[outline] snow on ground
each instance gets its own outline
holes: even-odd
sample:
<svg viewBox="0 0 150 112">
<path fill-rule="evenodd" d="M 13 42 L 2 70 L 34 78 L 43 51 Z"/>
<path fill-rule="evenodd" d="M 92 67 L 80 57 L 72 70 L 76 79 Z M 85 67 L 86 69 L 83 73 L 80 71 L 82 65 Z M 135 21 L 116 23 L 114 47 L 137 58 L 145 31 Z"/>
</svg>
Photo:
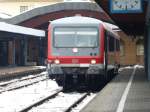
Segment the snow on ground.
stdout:
<svg viewBox="0 0 150 112">
<path fill-rule="evenodd" d="M 35 66 L 35 68 L 38 68 L 43 69 L 47 67 L 45 66 Z"/>
<path fill-rule="evenodd" d="M 142 65 L 133 65 L 135 66 L 131 66 L 121 67 L 119 70 L 119 72 L 123 71 L 125 69 L 132 69 L 136 67 L 140 68 L 144 68 L 144 66 Z"/>
<path fill-rule="evenodd" d="M 127 67 L 123 67 L 119 68 L 119 72 L 123 71 L 125 69 L 133 69 L 133 67 L 131 66 L 125 66 Z"/>
<path fill-rule="evenodd" d="M 144 68 L 144 66 L 142 65 L 136 65 L 133 67 L 138 68 Z"/>
<path fill-rule="evenodd" d="M 37 76 L 43 75 L 43 77 L 46 76 L 47 78 L 47 72 L 45 70 L 44 72 L 40 72 L 42 73 L 36 75 L 34 74 L 35 75 L 30 75 L 19 78 L 13 79 L 9 81 L 3 80 L 5 81 L 0 81 L 0 85 L 6 84 L 13 83 L 17 81 L 24 80 L 24 79 L 31 78 Z M 32 80 L 33 80 L 33 79 L 32 78 Z M 30 80 L 29 79 L 29 81 L 30 81 Z M 17 82 L 17 83 L 18 83 L 19 82 Z"/>
<path fill-rule="evenodd" d="M 126 69 L 133 69 L 133 66 L 126 66 L 124 67 L 120 67 L 118 71 L 120 72 Z"/>
<path fill-rule="evenodd" d="M 43 81 L 38 83 L 31 86 L 30 86 L 20 89 L 8 92 L 3 92 L 5 93 L 0 94 L 0 101 L 1 99 L 0 106 L 0 112 L 15 112 L 20 110 L 26 107 L 27 106 L 28 106 L 34 102 L 35 102 L 41 99 L 50 94 L 54 93 L 57 90 L 55 89 L 60 89 L 56 83 L 54 82 L 56 81 L 49 80 L 45 80 L 47 81 Z"/>
<path fill-rule="evenodd" d="M 71 105 L 81 97 L 84 93 L 71 92 L 69 93 L 61 93 L 63 92 L 59 93 L 57 97 L 53 99 L 51 99 L 48 101 L 37 107 L 36 107 L 29 111 L 30 112 L 63 112 Z"/>
</svg>

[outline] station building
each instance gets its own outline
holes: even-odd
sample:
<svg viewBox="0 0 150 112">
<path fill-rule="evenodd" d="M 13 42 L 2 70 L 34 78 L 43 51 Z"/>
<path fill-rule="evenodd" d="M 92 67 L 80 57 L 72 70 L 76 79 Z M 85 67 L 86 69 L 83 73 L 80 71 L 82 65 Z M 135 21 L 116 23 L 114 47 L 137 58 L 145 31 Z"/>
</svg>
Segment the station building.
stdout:
<svg viewBox="0 0 150 112">
<path fill-rule="evenodd" d="M 72 16 L 79 14 L 82 16 L 86 16 L 95 18 L 108 22 L 113 23 L 113 22 L 109 16 L 92 0 L 83 0 L 83 3 L 79 3 L 67 2 L 67 0 L 0 0 L 0 11 L 5 13 L 10 16 L 7 18 L 0 18 L 0 21 L 5 22 L 11 24 L 27 27 L 39 29 L 46 31 L 48 27 L 49 21 L 63 17 Z M 10 35 L 9 37 L 5 38 L 0 38 L 0 66 L 6 66 L 10 65 L 14 66 L 19 65 L 39 65 L 44 64 L 44 60 L 46 59 L 47 55 L 47 37 L 43 38 L 30 36 L 29 37 L 25 36 L 17 38 L 16 39 L 14 35 Z M 118 32 L 121 38 L 121 54 L 120 56 L 121 64 L 124 65 L 143 64 L 144 62 L 143 58 L 144 54 L 143 53 L 144 49 L 143 44 L 143 39 L 140 37 L 130 37 L 126 35 L 126 34 L 120 31 Z M 26 59 L 27 57 L 26 62 L 22 63 L 22 51 L 21 46 L 24 42 L 26 47 L 27 46 L 26 52 L 27 54 Z M 12 53 L 12 48 L 14 47 L 15 49 L 15 54 Z"/>
<path fill-rule="evenodd" d="M 135 36 L 137 37 L 126 35 L 124 32 L 120 31 L 117 33 L 119 34 L 121 39 L 120 42 L 120 61 L 121 65 L 136 65 L 134 64 L 144 65 L 144 37 L 142 36 Z"/>
<path fill-rule="evenodd" d="M 25 12 L 33 9 L 36 8 L 40 7 L 54 4 L 62 2 L 77 1 L 75 2 L 80 1 L 82 0 L 0 0 L 0 12 L 3 12 L 8 14 L 12 16 L 15 16 Z M 94 2 L 94 0 L 83 0 L 83 2 Z"/>
</svg>

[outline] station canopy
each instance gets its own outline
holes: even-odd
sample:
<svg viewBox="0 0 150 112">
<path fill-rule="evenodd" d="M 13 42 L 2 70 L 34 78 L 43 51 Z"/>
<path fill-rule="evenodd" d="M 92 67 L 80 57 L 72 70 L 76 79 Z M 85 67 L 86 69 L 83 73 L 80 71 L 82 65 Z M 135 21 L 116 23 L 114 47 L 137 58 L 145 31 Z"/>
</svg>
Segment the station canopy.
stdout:
<svg viewBox="0 0 150 112">
<path fill-rule="evenodd" d="M 39 30 L 31 28 L 29 28 L 17 25 L 13 25 L 8 23 L 2 22 L 0 22 L 0 39 L 1 37 L 16 36 L 20 36 L 24 35 L 38 37 L 45 37 L 45 31 L 43 30 Z"/>
<path fill-rule="evenodd" d="M 143 35 L 145 33 L 145 29 L 146 19 L 147 18 L 146 15 L 149 14 L 148 10 L 150 10 L 149 8 L 150 6 L 148 6 L 148 1 L 150 0 L 127 0 L 121 1 L 123 0 L 95 0 L 99 5 L 111 18 L 120 28 L 121 29 L 127 34 L 132 35 Z M 137 3 L 136 2 L 140 3 L 141 1 L 141 9 L 138 13 L 135 9 L 135 11 L 129 10 L 132 12 L 123 11 L 127 9 L 126 8 L 122 8 L 122 6 L 127 5 L 131 5 L 131 6 L 133 9 L 135 4 L 136 5 Z M 111 7 L 111 3 L 113 2 L 116 3 L 119 7 L 118 12 L 114 12 L 110 11 L 115 7 Z M 124 3 L 119 5 L 118 4 L 120 3 Z M 126 1 L 128 1 L 128 2 L 127 2 L 123 2 Z M 125 3 L 127 3 L 128 3 L 128 4 L 124 4 Z M 131 4 L 132 4 L 134 5 L 132 6 Z"/>
</svg>

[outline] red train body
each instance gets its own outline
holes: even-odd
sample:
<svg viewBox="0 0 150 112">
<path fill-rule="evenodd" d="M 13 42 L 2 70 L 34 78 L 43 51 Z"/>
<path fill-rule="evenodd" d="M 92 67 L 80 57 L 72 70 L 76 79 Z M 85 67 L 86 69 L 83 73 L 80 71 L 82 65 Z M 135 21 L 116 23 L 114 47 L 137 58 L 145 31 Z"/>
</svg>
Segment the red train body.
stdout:
<svg viewBox="0 0 150 112">
<path fill-rule="evenodd" d="M 52 21 L 49 26 L 48 31 L 48 59 L 47 57 L 48 63 L 47 68 L 49 76 L 55 78 L 59 85 L 61 85 L 65 88 L 66 88 L 70 85 L 78 85 L 84 83 L 85 83 L 89 86 L 93 85 L 97 85 L 95 84 L 103 82 L 108 79 L 109 75 L 108 72 L 111 71 L 112 73 L 117 71 L 119 63 L 119 39 L 118 35 L 111 30 L 105 23 L 99 20 L 93 18 L 85 17 L 73 16 L 75 17 L 67 17 Z"/>
</svg>

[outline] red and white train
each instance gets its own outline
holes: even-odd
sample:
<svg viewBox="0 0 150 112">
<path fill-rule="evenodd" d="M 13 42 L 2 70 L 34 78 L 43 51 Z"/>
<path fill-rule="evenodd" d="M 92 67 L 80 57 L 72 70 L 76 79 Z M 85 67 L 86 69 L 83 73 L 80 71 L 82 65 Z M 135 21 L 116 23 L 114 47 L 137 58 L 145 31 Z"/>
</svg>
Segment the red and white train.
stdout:
<svg viewBox="0 0 150 112">
<path fill-rule="evenodd" d="M 100 84 L 104 82 L 108 79 L 110 74 L 108 74 L 109 71 L 110 73 L 117 72 L 119 63 L 120 40 L 118 35 L 109 28 L 109 26 L 105 23 L 97 19 L 91 18 L 89 17 L 76 16 L 72 17 L 67 17 L 59 19 L 53 21 L 49 24 L 48 33 L 48 59 L 47 57 L 48 63 L 47 68 L 49 76 L 55 78 L 59 85 L 61 85 L 65 88 L 67 88 L 71 85 L 75 85 L 76 86 L 84 84 L 87 84 L 88 86 L 95 85 L 98 83 Z"/>
</svg>

